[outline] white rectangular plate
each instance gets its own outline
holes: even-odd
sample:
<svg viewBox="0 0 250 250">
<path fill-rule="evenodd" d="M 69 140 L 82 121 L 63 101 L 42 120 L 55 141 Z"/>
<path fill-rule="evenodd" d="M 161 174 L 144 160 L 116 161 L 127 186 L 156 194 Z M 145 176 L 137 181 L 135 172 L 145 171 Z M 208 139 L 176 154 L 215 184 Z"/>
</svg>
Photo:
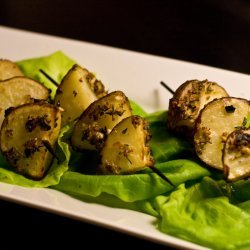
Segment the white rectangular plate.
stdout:
<svg viewBox="0 0 250 250">
<path fill-rule="evenodd" d="M 109 90 L 121 90 L 125 92 L 129 98 L 137 102 L 149 112 L 168 108 L 168 101 L 171 96 L 159 83 L 163 80 L 175 90 L 183 82 L 190 79 L 208 79 L 219 83 L 226 88 L 229 93 L 233 96 L 239 96 L 249 99 L 250 87 L 250 77 L 247 75 L 206 66 L 124 50 L 78 41 L 33 33 L 0 26 L 0 58 L 6 58 L 15 61 L 28 58 L 44 56 L 54 52 L 60 50 L 75 60 L 81 65 L 96 73 L 99 79 L 103 81 Z M 206 249 L 202 247 L 164 234 L 157 230 L 154 225 L 155 219 L 154 217 L 141 213 L 124 209 L 112 208 L 98 204 L 80 201 L 57 191 L 48 189 L 29 189 L 3 183 L 0 183 L 0 198 L 45 210 L 102 226 L 167 245 L 177 246 L 181 248 L 192 249 Z"/>
</svg>

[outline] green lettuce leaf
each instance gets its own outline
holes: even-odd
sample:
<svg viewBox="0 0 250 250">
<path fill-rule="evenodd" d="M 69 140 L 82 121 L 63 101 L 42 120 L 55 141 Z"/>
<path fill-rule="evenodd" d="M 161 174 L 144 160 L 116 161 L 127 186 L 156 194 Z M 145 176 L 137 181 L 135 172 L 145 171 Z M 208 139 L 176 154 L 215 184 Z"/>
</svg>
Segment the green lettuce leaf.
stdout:
<svg viewBox="0 0 250 250">
<path fill-rule="evenodd" d="M 156 123 L 160 123 L 166 125 L 167 119 L 167 111 L 164 111 L 160 110 L 162 111 L 157 111 L 146 115 L 145 117 L 150 124 Z"/>
<path fill-rule="evenodd" d="M 154 159 L 156 163 L 164 162 L 170 160 L 180 158 L 187 158 L 195 156 L 191 143 L 181 138 L 175 136 L 167 131 L 166 127 L 167 111 L 159 111 L 154 113 L 150 114 L 145 117 L 148 121 L 150 125 L 150 131 L 152 135 L 152 138 L 150 142 L 150 145 Z"/>
<path fill-rule="evenodd" d="M 54 185 L 58 183 L 61 177 L 68 169 L 68 164 L 70 157 L 70 152 L 68 144 L 63 141 L 63 135 L 67 132 L 68 128 L 69 127 L 64 127 L 61 131 L 58 142 L 57 153 L 62 161 L 58 163 L 59 162 L 55 159 L 52 164 L 48 172 L 45 177 L 41 180 L 37 181 L 35 180 L 29 179 L 15 172 L 14 171 L 6 162 L 1 154 L 0 155 L 0 182 L 3 182 L 11 184 L 19 185 L 25 187 L 48 187 L 52 185 Z"/>
<path fill-rule="evenodd" d="M 124 201 L 130 202 L 149 199 L 157 195 L 165 193 L 173 189 L 173 187 L 167 183 L 149 169 L 147 172 L 129 175 L 121 175 L 117 176 L 113 175 L 89 175 L 71 171 L 66 172 L 62 177 L 58 185 L 52 187 L 63 192 L 79 195 L 87 195 L 97 197 L 103 193 L 107 193 L 115 196 Z M 182 159 L 184 160 L 175 160 L 155 165 L 156 167 L 162 171 L 176 186 L 187 181 L 199 179 L 210 174 L 208 170 L 202 167 L 194 161 Z"/>
<path fill-rule="evenodd" d="M 168 234 L 176 236 L 186 240 L 216 249 L 250 249 L 250 215 L 249 211 L 250 205 L 249 203 L 241 204 L 241 206 L 237 206 L 230 203 L 228 198 L 224 196 L 218 183 L 208 177 L 206 177 L 199 183 L 186 188 L 184 184 L 182 184 L 173 192 L 167 196 L 160 196 L 155 198 L 154 202 L 154 206 L 161 216 L 160 230 Z"/>
<path fill-rule="evenodd" d="M 250 127 L 250 112 L 249 112 L 247 117 L 245 127 L 248 128 Z"/>
<path fill-rule="evenodd" d="M 142 117 L 148 116 L 147 115 L 146 110 L 145 112 L 141 106 L 140 106 L 135 102 L 131 100 L 129 100 L 132 110 L 132 112 L 134 115 L 138 115 Z"/>
<path fill-rule="evenodd" d="M 51 97 L 53 98 L 55 94 L 57 86 L 56 86 L 46 77 L 39 71 L 41 69 L 45 71 L 53 80 L 59 84 L 65 75 L 69 70 L 75 63 L 75 61 L 70 58 L 60 51 L 58 51 L 50 55 L 37 58 L 33 58 L 17 62 L 18 66 L 20 67 L 24 74 L 26 76 L 36 80 L 39 82 L 44 84 L 47 88 L 51 89 Z"/>
<path fill-rule="evenodd" d="M 247 180 L 242 179 L 244 180 L 238 180 L 240 181 L 233 182 L 230 184 L 229 185 L 231 192 L 231 196 L 232 194 L 233 198 L 241 202 L 243 202 L 249 200 L 250 200 L 250 179 L 245 179 Z"/>
</svg>

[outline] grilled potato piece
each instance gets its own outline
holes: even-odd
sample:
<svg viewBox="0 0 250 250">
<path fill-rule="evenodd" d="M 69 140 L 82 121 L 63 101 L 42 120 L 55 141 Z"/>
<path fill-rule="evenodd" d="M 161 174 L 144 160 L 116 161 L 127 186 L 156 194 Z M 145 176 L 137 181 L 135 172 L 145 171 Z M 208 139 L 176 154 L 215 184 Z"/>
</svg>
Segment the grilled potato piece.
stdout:
<svg viewBox="0 0 250 250">
<path fill-rule="evenodd" d="M 0 81 L 4 80 L 17 76 L 23 76 L 23 74 L 18 65 L 13 62 L 9 60 L 4 59 L 0 59 Z"/>
<path fill-rule="evenodd" d="M 150 141 L 151 136 L 148 129 L 148 124 L 145 119 L 138 116 L 131 116 L 124 119 L 114 127 L 110 134 L 108 135 L 103 148 L 101 152 L 101 164 L 100 169 L 102 173 L 107 174 L 120 174 L 133 173 L 140 170 L 153 165 L 153 159 L 150 154 L 149 139 Z"/>
<path fill-rule="evenodd" d="M 128 99 L 122 91 L 114 91 L 99 99 L 91 104 L 83 113 L 80 118 L 75 125 L 73 131 L 71 139 L 71 143 L 74 148 L 78 150 L 88 149 L 90 150 L 97 149 L 101 149 L 106 138 L 115 125 L 125 118 L 132 115 L 130 104 Z"/>
<path fill-rule="evenodd" d="M 48 150 L 46 145 L 50 144 L 51 148 L 55 148 L 61 125 L 61 113 L 56 106 L 44 102 L 42 103 L 31 103 L 22 105 L 11 109 L 4 120 L 0 133 L 0 147 L 2 153 L 6 159 L 16 170 L 19 173 L 36 180 L 43 178 L 51 163 L 53 156 Z"/>
<path fill-rule="evenodd" d="M 218 85 L 217 83 L 206 80 L 202 81 L 196 80 L 189 80 L 182 84 L 175 92 L 174 96 L 170 99 L 169 104 L 169 108 L 167 122 L 167 128 L 175 132 L 179 133 L 188 137 L 193 137 L 195 121 L 198 116 L 201 109 L 208 103 L 214 99 L 224 97 L 228 97 L 228 95 L 224 88 Z"/>
<path fill-rule="evenodd" d="M 211 166 L 218 169 L 223 170 L 222 157 L 222 151 L 225 143 L 229 134 L 234 131 L 238 127 L 243 126 L 249 111 L 249 101 L 244 99 L 231 97 L 225 97 L 218 99 L 214 100 L 206 105 L 202 111 L 197 119 L 194 137 L 194 144 L 196 152 L 202 161 Z"/>
<path fill-rule="evenodd" d="M 6 110 L 11 107 L 15 107 L 26 103 L 33 102 L 33 99 L 40 99 L 44 100 L 48 99 L 49 95 L 49 89 L 37 82 L 29 78 L 20 76 L 22 77 L 15 77 L 2 81 L 0 81 L 0 128 L 4 118 L 5 109 Z"/>
<path fill-rule="evenodd" d="M 78 65 L 74 65 L 69 71 L 63 79 L 57 90 L 54 101 L 57 106 L 62 107 L 64 111 L 62 114 L 62 122 L 63 126 L 73 121 L 80 116 L 85 109 L 93 102 L 102 96 L 106 94 L 104 87 L 101 81 L 97 80 L 93 74 L 86 69 L 83 68 Z"/>
<path fill-rule="evenodd" d="M 250 175 L 250 129 L 246 129 L 242 128 L 241 129 L 237 129 L 231 133 L 228 137 L 224 146 L 223 153 L 223 164 L 224 172 L 226 176 L 229 181 L 233 181 L 244 178 L 245 177 L 249 177 Z"/>
</svg>

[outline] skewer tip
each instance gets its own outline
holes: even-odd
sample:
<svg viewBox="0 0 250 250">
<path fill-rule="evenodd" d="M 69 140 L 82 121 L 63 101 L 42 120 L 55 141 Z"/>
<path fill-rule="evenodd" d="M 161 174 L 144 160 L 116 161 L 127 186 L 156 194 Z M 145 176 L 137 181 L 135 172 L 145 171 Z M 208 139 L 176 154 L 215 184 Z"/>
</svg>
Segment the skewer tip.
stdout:
<svg viewBox="0 0 250 250">
<path fill-rule="evenodd" d="M 176 186 L 162 173 L 162 172 L 154 166 L 149 167 L 151 168 L 151 170 L 164 180 L 169 184 L 174 187 Z"/>
<path fill-rule="evenodd" d="M 175 91 L 172 90 L 165 82 L 161 81 L 160 84 L 165 88 L 173 95 L 174 95 Z"/>
</svg>

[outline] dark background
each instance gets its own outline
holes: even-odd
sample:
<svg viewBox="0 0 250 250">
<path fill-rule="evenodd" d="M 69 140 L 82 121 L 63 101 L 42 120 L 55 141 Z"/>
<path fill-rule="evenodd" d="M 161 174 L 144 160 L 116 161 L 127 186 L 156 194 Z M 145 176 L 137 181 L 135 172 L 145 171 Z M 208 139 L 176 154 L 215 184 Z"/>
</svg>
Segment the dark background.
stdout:
<svg viewBox="0 0 250 250">
<path fill-rule="evenodd" d="M 250 0 L 147 0 L 143 1 L 87 0 L 78 1 L 50 0 L 0 0 L 0 24 L 23 29 L 102 44 L 199 63 L 250 74 Z M 82 249 L 97 248 L 101 243 L 101 248 L 116 249 L 122 247 L 140 247 L 140 249 L 167 249 L 162 246 L 142 240 L 80 222 L 6 202 L 1 200 L 0 204 L 1 218 L 1 249 L 10 249 L 16 244 L 27 249 L 34 249 L 38 246 L 45 248 L 59 248 L 69 245 L 71 249 L 77 246 Z M 31 239 L 35 239 L 36 244 L 32 243 Z M 90 243 L 92 247 L 85 247 Z"/>
<path fill-rule="evenodd" d="M 79 1 L 51 0 L 1 0 L 0 13 L 0 23 L 9 26 L 66 37 L 114 46 L 169 57 L 196 62 L 246 73 L 250 72 L 249 62 L 250 52 L 250 0 L 136 0 L 132 1 L 106 0 L 83 0 Z"/>
</svg>

